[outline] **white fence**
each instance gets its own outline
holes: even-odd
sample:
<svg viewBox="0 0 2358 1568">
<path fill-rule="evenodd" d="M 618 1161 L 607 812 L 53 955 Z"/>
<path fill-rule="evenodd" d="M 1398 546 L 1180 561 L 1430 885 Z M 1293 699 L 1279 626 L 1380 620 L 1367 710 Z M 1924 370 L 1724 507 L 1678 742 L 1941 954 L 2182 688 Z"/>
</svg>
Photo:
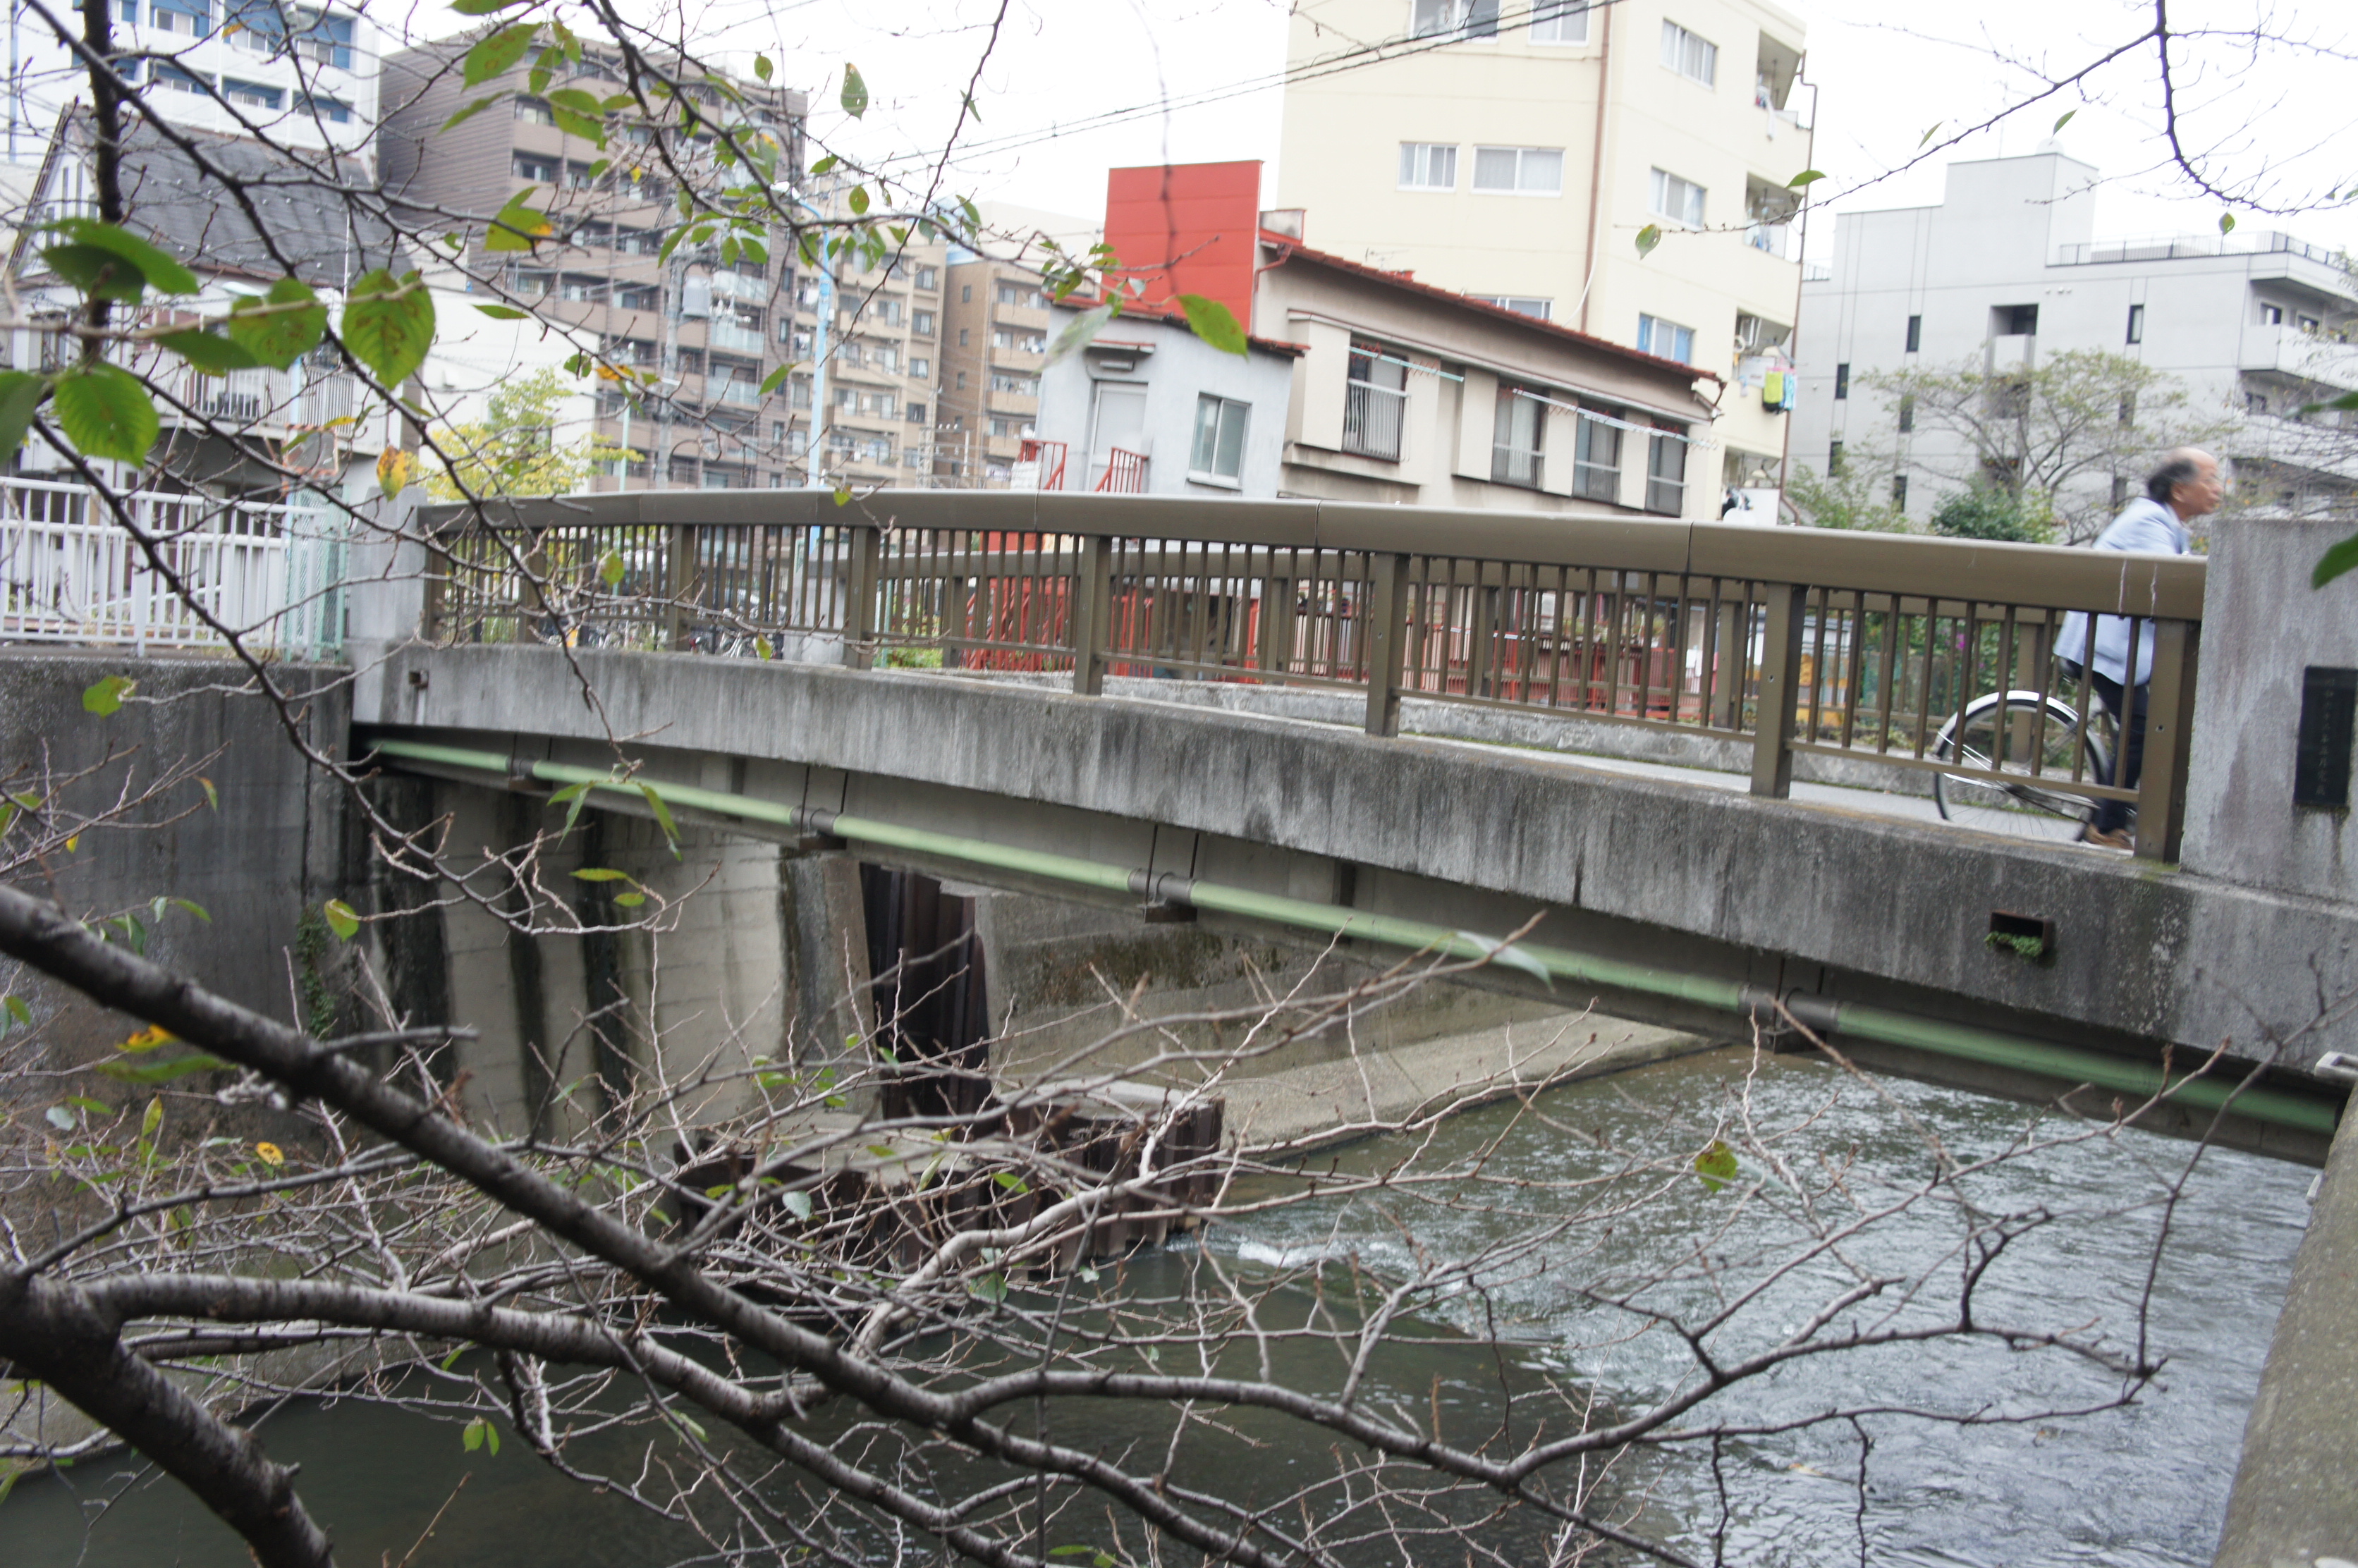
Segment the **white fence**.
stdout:
<svg viewBox="0 0 2358 1568">
<path fill-rule="evenodd" d="M 97 493 L 79 484 L 0 477 L 0 641 L 127 645 L 136 649 L 221 646 L 214 622 L 240 634 L 248 646 L 294 658 L 333 657 L 342 647 L 344 546 L 340 520 L 322 508 L 156 492 L 133 492 L 124 504 L 140 531 L 155 540 L 163 570 Z"/>
</svg>

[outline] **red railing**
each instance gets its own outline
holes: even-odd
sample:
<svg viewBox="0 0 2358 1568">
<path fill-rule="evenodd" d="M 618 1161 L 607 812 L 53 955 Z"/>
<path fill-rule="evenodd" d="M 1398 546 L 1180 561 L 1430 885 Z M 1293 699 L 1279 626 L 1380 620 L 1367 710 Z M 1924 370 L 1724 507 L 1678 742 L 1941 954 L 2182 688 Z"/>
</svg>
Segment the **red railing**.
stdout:
<svg viewBox="0 0 2358 1568">
<path fill-rule="evenodd" d="M 1034 488 L 1044 491 L 1062 491 L 1065 487 L 1065 469 L 1068 448 L 1065 442 L 1026 438 L 1022 440 L 1018 462 L 1037 464 L 1038 478 Z"/>
<path fill-rule="evenodd" d="M 1093 488 L 1095 492 L 1105 493 L 1143 493 L 1145 489 L 1146 455 L 1118 448 L 1109 450 L 1106 470 Z"/>
</svg>

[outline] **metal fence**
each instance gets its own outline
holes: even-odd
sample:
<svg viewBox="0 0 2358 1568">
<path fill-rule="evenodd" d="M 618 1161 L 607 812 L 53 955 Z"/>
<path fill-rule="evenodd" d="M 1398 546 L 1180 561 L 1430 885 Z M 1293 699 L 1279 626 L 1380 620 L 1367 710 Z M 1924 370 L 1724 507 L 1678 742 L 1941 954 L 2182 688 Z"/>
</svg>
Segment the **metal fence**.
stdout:
<svg viewBox="0 0 2358 1568">
<path fill-rule="evenodd" d="M 449 641 L 536 640 L 906 665 L 1070 673 L 1076 691 L 1100 692 L 1105 676 L 1309 685 L 1364 691 L 1370 732 L 1396 733 L 1402 696 L 1749 740 L 1756 793 L 1786 795 L 1796 752 L 1821 752 L 2051 801 L 2135 801 L 2140 853 L 2175 859 L 2205 566 L 2200 558 L 1606 517 L 1572 518 L 1295 502 L 1260 503 L 1008 492 L 888 492 L 839 507 L 823 492 L 609 495 L 428 512 L 448 569 L 429 585 L 427 634 Z M 2131 662 L 2152 664 L 2147 765 L 2136 789 L 2115 786 L 2094 696 L 2075 671 L 2092 662 L 2095 615 L 2059 640 L 2073 611 L 2131 616 Z"/>
<path fill-rule="evenodd" d="M 0 641 L 178 647 L 218 645 L 220 626 L 239 633 L 255 647 L 303 659 L 330 656 L 341 649 L 345 547 L 341 531 L 322 509 L 179 493 L 133 492 L 123 502 L 138 531 L 155 542 L 153 554 L 119 523 L 103 496 L 82 485 L 12 477 L 0 479 Z"/>
</svg>

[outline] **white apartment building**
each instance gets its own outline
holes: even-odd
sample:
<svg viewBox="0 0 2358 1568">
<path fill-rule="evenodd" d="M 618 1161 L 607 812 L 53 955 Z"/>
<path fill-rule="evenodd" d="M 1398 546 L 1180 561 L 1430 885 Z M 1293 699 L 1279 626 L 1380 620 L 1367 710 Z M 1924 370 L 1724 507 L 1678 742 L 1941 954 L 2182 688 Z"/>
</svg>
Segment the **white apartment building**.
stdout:
<svg viewBox="0 0 2358 1568">
<path fill-rule="evenodd" d="M 1809 167 L 1811 140 L 1795 91 L 1805 33 L 1799 17 L 1760 0 L 1623 0 L 1591 5 L 1563 0 L 1301 0 L 1293 16 L 1284 117 L 1277 205 L 1305 210 L 1304 239 L 1326 253 L 1504 306 L 1725 378 L 1710 437 L 1715 465 L 1690 474 L 1740 490 L 1780 484 L 1786 441 L 1781 378 L 1798 301 L 1800 253 L 1790 180 Z M 1641 255 L 1636 241 L 1647 227 L 1660 228 L 1661 243 Z"/>
<path fill-rule="evenodd" d="M 2302 512 L 2346 506 L 2358 487 L 2358 424 L 2296 418 L 2298 408 L 2358 386 L 2358 351 L 2339 335 L 2358 310 L 2358 288 L 2331 252 L 2275 232 L 2097 242 L 2095 170 L 2048 143 L 2033 156 L 1950 164 L 1941 204 L 1838 215 L 1832 267 L 1803 283 L 1791 461 L 1825 473 L 1836 449 L 1895 451 L 1907 515 L 1922 522 L 1972 464 L 1959 438 L 1931 427 L 1899 431 L 1900 414 L 1862 384 L 1875 373 L 1907 366 L 2030 366 L 2063 350 L 2103 348 L 2180 378 L 2199 414 L 2233 422 L 2226 445 L 2241 507 Z M 2136 493 L 2137 475 L 2121 474 L 2110 502 Z"/>
<path fill-rule="evenodd" d="M 118 14 L 118 46 L 146 57 L 127 62 L 124 70 L 150 90 L 170 93 L 171 118 L 182 128 L 241 136 L 264 135 L 280 146 L 371 156 L 379 106 L 380 31 L 362 11 L 344 4 L 289 5 L 277 0 L 110 0 Z"/>
</svg>

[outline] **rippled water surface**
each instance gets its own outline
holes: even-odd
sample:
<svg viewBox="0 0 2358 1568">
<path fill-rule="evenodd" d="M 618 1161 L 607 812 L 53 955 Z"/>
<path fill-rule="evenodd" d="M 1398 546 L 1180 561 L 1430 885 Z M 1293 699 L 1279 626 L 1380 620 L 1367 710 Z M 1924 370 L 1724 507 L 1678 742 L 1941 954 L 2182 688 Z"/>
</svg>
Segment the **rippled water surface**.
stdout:
<svg viewBox="0 0 2358 1568">
<path fill-rule="evenodd" d="M 1867 1560 L 1939 1568 L 2194 1565 L 2210 1562 L 2247 1412 L 2306 1214 L 2309 1170 L 2216 1150 L 2204 1155 L 2175 1212 L 2147 1325 L 2166 1371 L 2127 1408 L 1969 1428 L 1891 1416 L 1867 1418 Z M 557 1477 L 513 1444 L 500 1459 L 464 1453 L 454 1429 L 380 1409 L 290 1408 L 265 1423 L 272 1453 L 301 1461 L 303 1492 L 349 1563 L 500 1564 L 502 1568 L 645 1568 L 696 1553 L 674 1528 Z M 1584 1135 L 1639 1152 L 1690 1148 L 1747 1084 L 1755 1125 L 1801 1130 L 1779 1146 L 1797 1163 L 1844 1160 L 1895 1177 L 1929 1170 L 1926 1132 L 1964 1161 L 1996 1152 L 2020 1132 L 2030 1112 L 2008 1102 L 1887 1080 L 1881 1097 L 1815 1063 L 1724 1053 L 1666 1063 L 1555 1091 L 1534 1116 L 1495 1107 L 1449 1124 L 1433 1155 L 1447 1161 L 1492 1144 L 1489 1175 L 1559 1180 L 1603 1166 Z M 1981 1319 L 2132 1337 L 2161 1211 L 2149 1201 L 2192 1146 L 2134 1133 L 2029 1154 L 1978 1179 L 1973 1194 L 1985 1212 L 2071 1216 L 2013 1244 L 1980 1286 Z M 1537 1258 L 1428 1314 L 1434 1331 L 1490 1329 L 1510 1341 L 1507 1381 L 1528 1390 L 1544 1379 L 1598 1390 L 1615 1411 L 1635 1410 L 1678 1383 L 1688 1367 L 1675 1341 L 1582 1301 L 1573 1284 L 1693 1248 L 1761 1240 L 1772 1217 L 1727 1219 L 1735 1197 L 1681 1189 L 1616 1221 L 1614 1233 L 1574 1254 Z M 1730 1516 L 1722 1527 L 1707 1452 L 1644 1459 L 1615 1478 L 1646 1530 L 1708 1561 L 1716 1528 L 1729 1563 L 1808 1565 L 1859 1560 L 1859 1444 L 1848 1425 L 1729 1441 L 1720 1456 Z M 2102 1402 L 2118 1384 L 2079 1361 L 1979 1341 L 1942 1342 L 1800 1362 L 1734 1400 L 1725 1414 L 1767 1421 L 1839 1404 L 1898 1403 L 2004 1414 Z M 91 1461 L 61 1477 L 27 1481 L 0 1509 L 6 1562 L 140 1568 L 242 1563 L 243 1550 L 166 1479 L 125 1484 L 122 1462 Z M 1211 1260 L 1249 1275 L 1325 1258 L 1331 1271 L 1472 1253 L 1509 1228 L 1485 1206 L 1399 1196 L 1313 1206 L 1210 1233 Z M 1467 1344 L 1405 1348 L 1380 1368 L 1379 1394 L 1474 1431 L 1497 1421 L 1497 1358 Z M 1871 1271 L 1905 1276 L 1953 1248 L 1958 1227 L 1949 1211 L 1929 1208 L 1878 1228 L 1856 1251 Z M 1203 1454 L 1193 1480 L 1249 1490 L 1287 1456 L 1279 1446 Z M 1828 1282 L 1804 1271 L 1733 1344 L 1772 1341 Z M 1144 1418 L 1100 1409 L 1059 1433 L 1118 1444 Z M 1398 1158 L 1398 1148 L 1374 1142 L 1340 1152 L 1331 1162 L 1364 1169 Z M 1201 1260 L 1184 1251 L 1132 1266 L 1177 1283 Z"/>
</svg>

